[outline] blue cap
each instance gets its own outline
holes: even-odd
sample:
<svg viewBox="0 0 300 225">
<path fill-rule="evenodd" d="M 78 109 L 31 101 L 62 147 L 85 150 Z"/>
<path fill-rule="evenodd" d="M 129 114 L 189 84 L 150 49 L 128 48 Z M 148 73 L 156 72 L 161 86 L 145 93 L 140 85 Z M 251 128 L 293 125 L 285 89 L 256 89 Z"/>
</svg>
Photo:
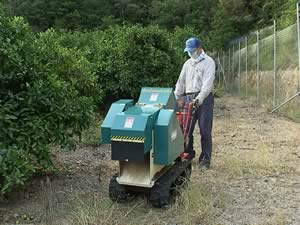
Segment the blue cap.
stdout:
<svg viewBox="0 0 300 225">
<path fill-rule="evenodd" d="M 186 42 L 186 46 L 184 50 L 184 52 L 193 52 L 198 48 L 202 46 L 202 44 L 201 40 L 200 40 L 197 38 L 189 38 Z"/>
</svg>

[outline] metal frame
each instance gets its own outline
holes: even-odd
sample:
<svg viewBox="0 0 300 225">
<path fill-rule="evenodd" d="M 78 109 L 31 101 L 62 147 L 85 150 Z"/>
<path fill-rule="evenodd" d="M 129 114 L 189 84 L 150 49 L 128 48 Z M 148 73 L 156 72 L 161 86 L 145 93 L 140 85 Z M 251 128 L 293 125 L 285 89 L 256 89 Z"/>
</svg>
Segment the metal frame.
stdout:
<svg viewBox="0 0 300 225">
<path fill-rule="evenodd" d="M 222 84 L 223 82 L 222 86 L 224 89 L 224 84 L 226 88 L 226 81 L 224 67 L 221 63 L 219 55 L 218 57 L 218 62 L 217 62 L 219 66 L 219 74 L 222 74 L 223 79 L 222 80 Z M 224 58 L 225 60 L 224 51 L 223 53 L 223 65 L 224 63 Z M 220 82 L 219 80 L 219 84 L 220 86 Z"/>
<path fill-rule="evenodd" d="M 300 20 L 300 14 L 299 9 L 300 11 L 300 5 L 299 7 L 300 2 L 298 2 L 296 3 L 297 17 L 297 31 L 298 41 L 297 39 L 298 45 L 298 89 L 296 94 L 289 98 L 281 104 L 272 110 L 272 114 L 273 113 L 284 106 L 286 104 L 294 99 L 299 96 L 300 96 Z"/>
<path fill-rule="evenodd" d="M 297 13 L 297 34 L 298 56 L 298 66 L 297 75 L 298 86 L 295 94 L 287 99 L 282 103 L 276 107 L 278 100 L 278 82 L 277 77 L 278 79 L 277 65 L 278 61 L 277 54 L 277 33 L 278 35 L 277 27 L 277 23 L 275 19 L 273 22 L 273 85 L 273 96 L 272 103 L 273 107 L 272 113 L 276 111 L 295 98 L 300 95 L 300 1 L 296 3 Z M 249 95 L 249 42 L 249 36 L 256 35 L 256 85 L 256 97 L 257 107 L 261 102 L 261 89 L 260 85 L 261 79 L 260 51 L 260 44 L 261 34 L 260 30 L 258 30 L 247 35 L 244 40 L 245 44 L 245 87 L 246 97 L 250 96 Z M 228 65 L 225 65 L 227 61 L 225 57 L 225 53 L 223 53 L 223 70 L 226 66 L 226 75 L 229 82 L 227 86 L 224 78 L 225 86 L 229 89 L 236 88 L 235 75 L 235 65 L 236 61 L 235 56 L 235 43 L 232 46 L 228 48 Z M 244 42 L 239 39 L 239 43 L 238 70 L 238 75 L 239 81 L 238 86 L 239 94 L 241 94 L 242 83 L 241 76 L 242 71 L 241 70 L 241 43 Z"/>
<path fill-rule="evenodd" d="M 235 72 L 235 47 L 233 44 L 232 62 L 232 67 L 231 78 L 231 82 L 232 86 L 231 89 L 234 90 L 234 86 Z"/>
<path fill-rule="evenodd" d="M 246 58 L 245 60 L 246 62 L 245 68 L 246 72 L 246 79 L 245 84 L 246 88 L 245 86 L 246 90 L 246 97 L 248 97 L 248 38 L 246 35 L 245 39 L 246 53 L 245 52 Z"/>
<path fill-rule="evenodd" d="M 260 85 L 259 87 L 260 75 L 260 47 L 259 43 L 260 37 L 260 32 L 258 29 L 256 33 L 257 39 L 257 106 L 260 103 L 259 98 L 260 93 L 259 91 Z"/>
<path fill-rule="evenodd" d="M 273 113 L 289 102 L 294 99 L 298 96 L 300 96 L 300 90 L 299 92 L 295 94 L 295 95 L 291 97 L 281 104 L 275 108 L 273 109 L 271 113 Z"/>
<path fill-rule="evenodd" d="M 231 82 L 231 78 L 230 80 L 231 76 L 230 78 L 231 68 L 231 56 L 230 52 L 231 54 L 231 50 L 229 47 L 229 56 L 228 71 L 228 75 L 227 73 L 229 83 Z"/>
<path fill-rule="evenodd" d="M 276 87 L 277 89 L 276 83 L 277 73 L 276 75 L 277 70 L 276 59 L 277 61 L 276 57 L 277 55 L 276 36 L 277 38 L 276 33 L 276 20 L 274 20 L 273 25 L 274 27 L 273 32 L 274 30 L 273 36 L 274 40 L 274 44 L 273 48 L 274 52 L 273 58 L 274 56 L 273 73 L 273 108 L 275 108 L 276 104 Z"/>
<path fill-rule="evenodd" d="M 220 78 L 221 74 L 220 70 L 218 69 L 217 73 L 218 73 L 218 84 L 219 88 L 221 85 L 221 76 Z M 220 54 L 218 51 L 218 57 L 217 55 L 218 62 L 215 62 L 219 65 L 218 66 L 219 69 L 221 62 L 220 64 Z"/>
<path fill-rule="evenodd" d="M 296 3 L 297 7 L 296 5 L 297 13 L 297 36 L 298 40 L 297 38 L 298 44 L 298 92 L 300 92 L 300 29 L 299 31 L 300 27 L 300 21 L 299 23 L 300 11 L 299 13 L 300 8 L 299 6 L 300 2 L 298 2 Z"/>
<path fill-rule="evenodd" d="M 238 89 L 240 95 L 241 93 L 241 42 L 239 42 L 239 62 L 238 77 L 239 81 L 238 86 L 239 84 Z"/>
<path fill-rule="evenodd" d="M 222 64 L 223 62 L 222 68 L 223 66 L 223 88 L 227 89 L 226 88 L 225 84 L 226 86 L 227 84 L 226 83 L 225 68 L 225 53 L 223 50 L 223 60 Z"/>
</svg>

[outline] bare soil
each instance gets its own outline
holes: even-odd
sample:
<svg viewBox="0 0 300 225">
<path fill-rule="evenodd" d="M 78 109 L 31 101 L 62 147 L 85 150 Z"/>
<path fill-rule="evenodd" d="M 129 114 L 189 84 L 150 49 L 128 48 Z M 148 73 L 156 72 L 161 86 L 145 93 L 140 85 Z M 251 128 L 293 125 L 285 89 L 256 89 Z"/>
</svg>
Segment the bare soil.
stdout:
<svg viewBox="0 0 300 225">
<path fill-rule="evenodd" d="M 81 218 L 92 211 L 84 212 L 81 206 L 88 204 L 89 200 L 95 201 L 99 204 L 109 202 L 108 195 L 108 185 L 110 177 L 117 171 L 117 163 L 110 161 L 110 147 L 105 145 L 99 146 L 80 145 L 75 152 L 67 152 L 54 148 L 56 172 L 48 175 L 34 178 L 32 182 L 20 190 L 15 191 L 8 196 L 0 198 L 0 224 L 130 224 L 189 224 L 234 225 L 300 225 L 300 124 L 279 116 L 268 113 L 265 108 L 257 108 L 249 101 L 245 101 L 233 96 L 226 96 L 216 100 L 213 136 L 214 149 L 212 166 L 210 170 L 204 172 L 197 169 L 196 159 L 191 181 L 191 186 L 206 187 L 204 196 L 198 201 L 204 201 L 209 207 L 198 205 L 190 205 L 190 209 L 185 209 L 183 203 L 189 201 L 178 201 L 176 208 L 172 207 L 164 211 L 154 209 L 143 199 L 138 200 L 129 207 L 122 206 L 118 209 L 119 213 L 123 213 L 124 220 L 102 223 L 107 217 L 96 213 L 85 222 Z M 200 140 L 196 141 L 198 155 L 200 151 Z M 197 198 L 196 190 L 186 190 Z M 190 218 L 185 218 L 186 210 L 192 212 Z M 208 208 L 209 212 L 203 213 Z M 196 216 L 201 214 L 201 218 Z"/>
</svg>

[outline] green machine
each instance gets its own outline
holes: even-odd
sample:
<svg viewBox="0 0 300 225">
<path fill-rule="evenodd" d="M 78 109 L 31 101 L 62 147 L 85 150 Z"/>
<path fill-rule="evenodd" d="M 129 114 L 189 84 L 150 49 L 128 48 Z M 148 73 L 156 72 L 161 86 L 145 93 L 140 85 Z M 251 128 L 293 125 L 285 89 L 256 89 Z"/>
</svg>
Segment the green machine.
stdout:
<svg viewBox="0 0 300 225">
<path fill-rule="evenodd" d="M 171 193 L 175 184 L 182 183 L 182 177 L 188 178 L 191 171 L 191 162 L 187 160 L 183 160 L 180 156 L 184 151 L 184 140 L 183 133 L 176 116 L 176 109 L 177 103 L 172 88 L 146 88 L 142 88 L 138 102 L 134 104 L 134 100 L 120 100 L 112 104 L 101 126 L 102 144 L 111 144 L 111 156 L 112 160 L 119 161 L 119 173 L 112 177 L 109 188 L 109 194 L 111 199 L 115 201 L 125 202 L 130 200 L 136 193 L 141 191 L 150 193 L 150 201 L 154 206 L 161 207 L 167 205 L 170 199 Z"/>
</svg>

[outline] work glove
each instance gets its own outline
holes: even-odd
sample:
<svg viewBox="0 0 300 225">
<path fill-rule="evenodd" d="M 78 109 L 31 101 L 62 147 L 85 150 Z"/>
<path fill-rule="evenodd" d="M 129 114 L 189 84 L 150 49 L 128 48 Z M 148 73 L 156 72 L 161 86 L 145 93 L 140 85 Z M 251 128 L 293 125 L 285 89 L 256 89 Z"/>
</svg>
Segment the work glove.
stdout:
<svg viewBox="0 0 300 225">
<path fill-rule="evenodd" d="M 197 107 L 201 106 L 203 102 L 203 100 L 201 96 L 199 94 L 193 101 L 193 105 L 195 105 Z"/>
<path fill-rule="evenodd" d="M 196 97 L 194 100 L 193 98 L 193 106 L 194 108 L 198 108 L 200 106 L 199 101 Z"/>
<path fill-rule="evenodd" d="M 198 107 L 199 103 L 198 99 L 196 98 L 194 98 L 193 101 L 193 105 L 194 107 Z"/>
<path fill-rule="evenodd" d="M 199 106 L 199 103 L 197 98 L 195 98 L 194 100 L 193 98 L 192 105 L 193 103 L 192 107 L 193 105 L 191 113 L 193 116 L 196 112 Z"/>
</svg>

